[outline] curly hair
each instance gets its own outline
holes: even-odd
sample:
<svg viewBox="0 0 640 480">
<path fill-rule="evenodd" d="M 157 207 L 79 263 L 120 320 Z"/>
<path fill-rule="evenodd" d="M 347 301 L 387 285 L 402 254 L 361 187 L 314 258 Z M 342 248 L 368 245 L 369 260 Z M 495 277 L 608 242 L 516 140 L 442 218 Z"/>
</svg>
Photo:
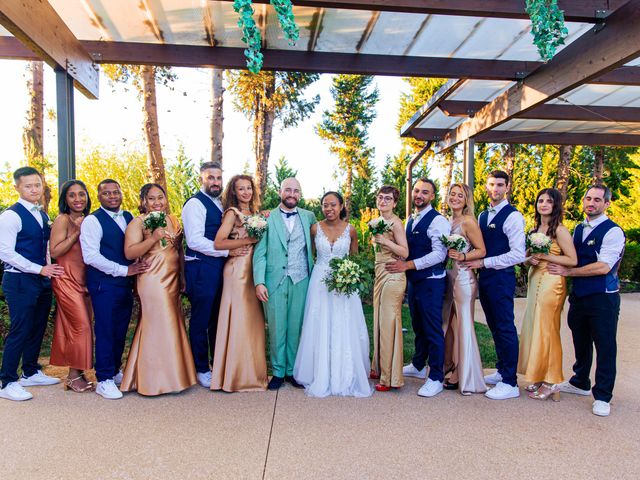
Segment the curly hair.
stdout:
<svg viewBox="0 0 640 480">
<path fill-rule="evenodd" d="M 145 205 L 146 198 L 149 192 L 153 188 L 157 188 L 162 191 L 165 196 L 168 207 L 168 198 L 165 190 L 160 184 L 154 183 L 147 183 L 141 187 L 139 198 L 140 202 L 139 203 L 138 209 L 141 214 L 145 214 L 148 213 L 147 209 Z"/>
<path fill-rule="evenodd" d="M 249 206 L 250 212 L 255 213 L 260 209 L 259 200 L 253 177 L 244 174 L 240 174 L 232 177 L 229 181 L 222 196 L 222 203 L 225 211 L 230 208 L 233 207 L 240 209 L 240 202 L 235 192 L 236 183 L 240 180 L 245 180 L 250 182 L 253 194 Z"/>
</svg>

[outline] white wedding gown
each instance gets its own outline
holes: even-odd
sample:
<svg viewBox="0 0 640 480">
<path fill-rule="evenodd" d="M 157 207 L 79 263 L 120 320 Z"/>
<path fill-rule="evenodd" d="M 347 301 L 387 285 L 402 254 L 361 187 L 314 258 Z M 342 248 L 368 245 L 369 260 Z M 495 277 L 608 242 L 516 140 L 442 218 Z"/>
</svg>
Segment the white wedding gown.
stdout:
<svg viewBox="0 0 640 480">
<path fill-rule="evenodd" d="M 349 226 L 332 246 L 318 223 L 315 241 L 317 257 L 308 288 L 301 337 L 293 373 L 296 380 L 305 387 L 307 395 L 314 397 L 325 397 L 329 395 L 367 397 L 373 393 L 368 379 L 369 367 L 369 339 L 360 297 L 355 294 L 350 296 L 340 295 L 329 291 L 323 280 L 329 271 L 329 261 L 333 258 L 346 256 L 349 252 L 350 243 Z"/>
</svg>

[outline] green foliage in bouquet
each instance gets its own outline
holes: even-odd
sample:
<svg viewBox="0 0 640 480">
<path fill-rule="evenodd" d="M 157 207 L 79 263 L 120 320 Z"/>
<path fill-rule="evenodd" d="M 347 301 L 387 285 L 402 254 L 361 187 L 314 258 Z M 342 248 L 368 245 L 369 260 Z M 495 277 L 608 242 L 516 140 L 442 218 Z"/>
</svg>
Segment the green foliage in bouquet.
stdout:
<svg viewBox="0 0 640 480">
<path fill-rule="evenodd" d="M 329 262 L 330 270 L 324 281 L 330 291 L 335 291 L 336 293 L 348 296 L 356 294 L 361 297 L 367 295 L 370 291 L 373 284 L 373 267 L 371 262 L 362 257 L 355 255 L 339 258 L 334 258 Z"/>
</svg>

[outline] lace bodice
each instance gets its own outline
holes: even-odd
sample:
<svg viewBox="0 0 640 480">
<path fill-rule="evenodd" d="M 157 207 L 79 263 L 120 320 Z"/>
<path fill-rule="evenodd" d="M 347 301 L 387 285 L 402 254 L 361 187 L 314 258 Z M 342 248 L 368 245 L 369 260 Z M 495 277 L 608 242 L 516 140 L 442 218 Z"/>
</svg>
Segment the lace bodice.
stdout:
<svg viewBox="0 0 640 480">
<path fill-rule="evenodd" d="M 318 224 L 315 239 L 315 245 L 317 254 L 316 265 L 328 265 L 331 259 L 336 258 L 341 258 L 349 254 L 350 245 L 351 241 L 349 233 L 350 231 L 350 225 L 348 225 L 343 232 L 332 245 L 323 231 L 319 222 Z"/>
</svg>

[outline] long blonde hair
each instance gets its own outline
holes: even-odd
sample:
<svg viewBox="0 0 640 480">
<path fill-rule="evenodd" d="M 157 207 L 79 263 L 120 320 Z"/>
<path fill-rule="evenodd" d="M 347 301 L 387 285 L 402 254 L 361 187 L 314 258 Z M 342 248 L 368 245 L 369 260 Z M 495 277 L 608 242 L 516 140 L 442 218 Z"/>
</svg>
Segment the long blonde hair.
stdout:
<svg viewBox="0 0 640 480">
<path fill-rule="evenodd" d="M 447 198 L 447 208 L 451 209 L 448 205 L 448 198 L 450 195 L 453 188 L 456 187 L 460 188 L 463 192 L 464 198 L 464 206 L 462 212 L 463 215 L 469 215 L 475 217 L 475 207 L 473 197 L 473 193 L 470 187 L 463 183 L 453 183 L 449 188 Z"/>
</svg>

